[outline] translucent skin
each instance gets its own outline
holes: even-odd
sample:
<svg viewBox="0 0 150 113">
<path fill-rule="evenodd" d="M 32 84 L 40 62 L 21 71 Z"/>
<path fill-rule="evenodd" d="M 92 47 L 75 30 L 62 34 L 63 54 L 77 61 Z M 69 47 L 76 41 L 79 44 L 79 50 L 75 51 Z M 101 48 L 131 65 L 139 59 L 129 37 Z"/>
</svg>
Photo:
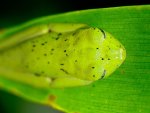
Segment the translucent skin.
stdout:
<svg viewBox="0 0 150 113">
<path fill-rule="evenodd" d="M 109 76 L 113 72 L 122 64 L 125 59 L 126 55 L 126 51 L 122 44 L 108 33 L 100 29 L 96 28 L 89 27 L 83 24 L 50 24 L 48 28 L 44 26 L 42 30 L 46 32 L 42 33 L 39 35 L 33 34 L 30 29 L 31 34 L 27 30 L 27 31 L 22 32 L 21 37 L 26 36 L 28 39 L 21 41 L 8 41 L 9 43 L 7 45 L 7 41 L 3 41 L 3 47 L 0 46 L 0 66 L 4 69 L 10 70 L 13 72 L 18 73 L 18 78 L 20 73 L 28 73 L 34 76 L 39 77 L 49 78 L 49 86 L 54 88 L 63 87 L 70 87 L 84 85 L 88 84 L 99 79 L 105 78 Z M 30 35 L 24 36 L 26 32 Z M 28 37 L 32 34 L 32 38 L 28 38 Z M 13 36 L 18 38 L 16 34 Z M 3 72 L 4 76 L 5 74 L 4 70 Z M 2 72 L 1 68 L 0 73 Z M 42 82 L 41 85 L 42 87 Z"/>
</svg>

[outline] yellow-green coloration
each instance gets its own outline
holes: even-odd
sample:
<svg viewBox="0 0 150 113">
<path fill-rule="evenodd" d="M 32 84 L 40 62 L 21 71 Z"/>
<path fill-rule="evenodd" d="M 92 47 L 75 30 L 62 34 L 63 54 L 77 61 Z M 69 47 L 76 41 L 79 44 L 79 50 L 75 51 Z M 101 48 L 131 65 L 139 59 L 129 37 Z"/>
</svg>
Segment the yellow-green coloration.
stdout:
<svg viewBox="0 0 150 113">
<path fill-rule="evenodd" d="M 104 78 L 108 76 L 118 68 L 122 63 L 125 60 L 126 52 L 122 44 L 114 38 L 108 33 L 102 30 L 97 28 L 93 28 L 83 24 L 63 24 L 60 23 L 58 24 L 41 25 L 30 28 L 24 30 L 0 41 L 0 75 L 2 75 L 21 82 L 28 83 L 35 86 L 40 87 L 48 87 L 59 88 L 77 86 L 85 85 L 89 84 L 94 81 Z"/>
</svg>

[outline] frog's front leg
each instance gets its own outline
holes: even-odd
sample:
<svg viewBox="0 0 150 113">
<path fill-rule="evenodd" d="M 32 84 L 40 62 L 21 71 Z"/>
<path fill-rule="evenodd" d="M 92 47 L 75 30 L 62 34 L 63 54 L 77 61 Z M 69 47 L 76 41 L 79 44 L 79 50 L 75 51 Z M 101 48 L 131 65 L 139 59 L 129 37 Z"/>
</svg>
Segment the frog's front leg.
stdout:
<svg viewBox="0 0 150 113">
<path fill-rule="evenodd" d="M 93 82 L 93 81 L 82 80 L 74 77 L 62 77 L 60 78 L 56 78 L 52 79 L 52 81 L 50 85 L 50 87 L 55 88 L 62 88 L 69 87 L 80 86 L 87 85 Z"/>
</svg>

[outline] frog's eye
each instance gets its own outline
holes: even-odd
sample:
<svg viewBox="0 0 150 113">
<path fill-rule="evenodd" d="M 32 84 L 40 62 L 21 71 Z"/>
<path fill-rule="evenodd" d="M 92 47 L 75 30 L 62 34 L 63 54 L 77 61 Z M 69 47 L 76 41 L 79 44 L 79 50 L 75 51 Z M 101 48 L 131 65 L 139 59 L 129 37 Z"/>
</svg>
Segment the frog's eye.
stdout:
<svg viewBox="0 0 150 113">
<path fill-rule="evenodd" d="M 106 70 L 104 70 L 102 75 L 100 79 L 103 79 L 106 74 Z"/>
<path fill-rule="evenodd" d="M 99 28 L 102 33 L 104 37 L 105 39 L 106 37 L 105 31 Z"/>
</svg>

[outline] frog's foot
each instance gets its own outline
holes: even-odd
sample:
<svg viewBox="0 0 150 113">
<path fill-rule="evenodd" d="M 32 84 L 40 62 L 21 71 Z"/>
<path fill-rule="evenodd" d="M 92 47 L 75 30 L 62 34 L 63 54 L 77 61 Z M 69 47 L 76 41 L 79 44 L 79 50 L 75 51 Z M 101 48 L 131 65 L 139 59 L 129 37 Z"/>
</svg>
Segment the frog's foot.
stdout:
<svg viewBox="0 0 150 113">
<path fill-rule="evenodd" d="M 50 83 L 50 87 L 55 88 L 60 88 L 71 87 L 80 86 L 87 85 L 93 82 L 94 81 L 90 81 L 82 80 L 77 78 L 71 77 L 63 77 L 61 78 L 56 78 L 52 79 L 52 82 Z"/>
</svg>

